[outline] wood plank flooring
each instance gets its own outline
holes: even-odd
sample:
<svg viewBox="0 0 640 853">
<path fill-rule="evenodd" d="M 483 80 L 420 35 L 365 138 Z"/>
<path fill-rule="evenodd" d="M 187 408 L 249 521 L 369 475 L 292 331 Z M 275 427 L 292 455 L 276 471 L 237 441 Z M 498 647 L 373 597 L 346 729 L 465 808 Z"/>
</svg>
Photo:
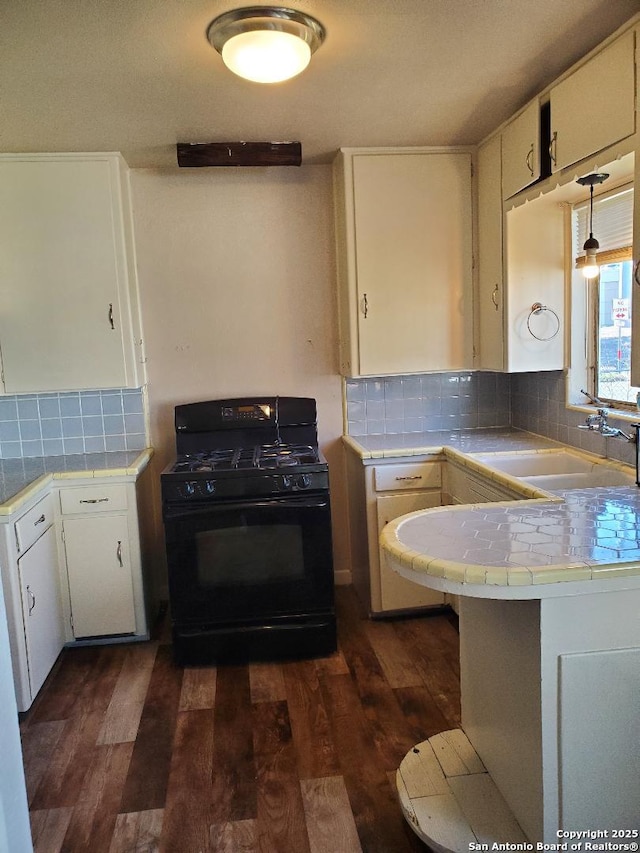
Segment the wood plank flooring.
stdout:
<svg viewBox="0 0 640 853">
<path fill-rule="evenodd" d="M 339 650 L 334 656 L 308 661 L 180 669 L 173 664 L 166 623 L 149 643 L 66 649 L 32 708 L 20 720 L 35 851 L 41 853 L 339 853 L 410 853 L 427 849 L 406 824 L 397 800 L 394 772 L 411 746 L 437 733 L 460 726 L 458 643 L 455 615 L 447 613 L 377 622 L 368 620 L 351 587 L 337 587 Z"/>
</svg>

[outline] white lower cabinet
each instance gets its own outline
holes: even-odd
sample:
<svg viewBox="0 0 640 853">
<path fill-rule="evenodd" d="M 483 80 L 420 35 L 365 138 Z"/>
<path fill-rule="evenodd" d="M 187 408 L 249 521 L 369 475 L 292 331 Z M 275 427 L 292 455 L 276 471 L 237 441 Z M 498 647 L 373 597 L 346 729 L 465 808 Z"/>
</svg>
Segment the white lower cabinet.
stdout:
<svg viewBox="0 0 640 853">
<path fill-rule="evenodd" d="M 32 699 L 36 696 L 53 666 L 64 644 L 63 626 L 58 571 L 55 530 L 51 525 L 45 532 L 18 561 L 30 694 Z"/>
<path fill-rule="evenodd" d="M 406 610 L 444 605 L 444 595 L 406 580 L 387 566 L 379 544 L 379 534 L 389 521 L 412 511 L 441 506 L 441 465 L 439 461 L 424 461 L 408 458 L 397 458 L 390 463 L 381 461 L 367 466 L 356 454 L 349 452 L 347 456 L 347 467 L 349 483 L 349 516 L 351 547 L 351 566 L 353 583 L 372 616 Z"/>
<path fill-rule="evenodd" d="M 147 635 L 142 579 L 135 483 L 113 483 L 108 481 L 59 489 L 63 557 L 66 569 L 65 581 L 68 586 L 68 623 L 71 634 L 70 639 L 78 641 Z"/>
<path fill-rule="evenodd" d="M 524 495 L 516 490 L 492 481 L 467 467 L 455 464 L 455 462 L 448 460 L 445 466 L 443 481 L 443 495 L 446 502 L 452 504 L 471 504 L 523 499 Z"/>
<path fill-rule="evenodd" d="M 3 516 L 0 525 L 0 565 L 6 609 L 15 688 L 18 711 L 25 711 L 30 707 L 61 651 L 65 642 L 58 555 L 56 546 L 54 502 L 50 493 L 32 499 L 14 513 Z"/>
<path fill-rule="evenodd" d="M 445 600 L 442 594 L 416 584 L 404 578 L 388 567 L 384 556 L 378 546 L 380 581 L 380 610 L 391 611 L 409 608 L 439 605 Z M 419 492 L 400 494 L 391 494 L 378 497 L 376 502 L 378 522 L 377 529 L 378 538 L 386 524 L 402 515 L 419 510 L 435 507 L 441 504 L 441 493 Z"/>
<path fill-rule="evenodd" d="M 73 634 L 76 639 L 109 635 L 134 633 L 136 626 L 131 568 L 129 554 L 129 529 L 126 515 L 86 517 L 64 520 L 63 526 Z"/>
</svg>

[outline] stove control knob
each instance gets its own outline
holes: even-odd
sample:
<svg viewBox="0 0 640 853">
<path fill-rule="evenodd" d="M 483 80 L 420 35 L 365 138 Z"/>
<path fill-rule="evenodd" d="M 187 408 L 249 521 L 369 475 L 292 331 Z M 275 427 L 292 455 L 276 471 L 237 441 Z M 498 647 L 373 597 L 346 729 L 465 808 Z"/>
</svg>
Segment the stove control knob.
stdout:
<svg viewBox="0 0 640 853">
<path fill-rule="evenodd" d="M 300 474 L 296 480 L 296 484 L 299 489 L 304 489 L 308 488 L 311 484 L 312 479 L 310 474 Z"/>
<path fill-rule="evenodd" d="M 196 492 L 196 483 L 189 481 L 185 483 L 185 492 L 187 496 L 193 496 Z"/>
<path fill-rule="evenodd" d="M 206 493 L 211 495 L 215 493 L 216 489 L 216 485 L 214 481 L 206 481 L 205 483 L 205 487 Z"/>
<path fill-rule="evenodd" d="M 284 489 L 291 489 L 293 485 L 292 478 L 290 475 L 283 475 L 282 480 L 282 485 Z"/>
</svg>

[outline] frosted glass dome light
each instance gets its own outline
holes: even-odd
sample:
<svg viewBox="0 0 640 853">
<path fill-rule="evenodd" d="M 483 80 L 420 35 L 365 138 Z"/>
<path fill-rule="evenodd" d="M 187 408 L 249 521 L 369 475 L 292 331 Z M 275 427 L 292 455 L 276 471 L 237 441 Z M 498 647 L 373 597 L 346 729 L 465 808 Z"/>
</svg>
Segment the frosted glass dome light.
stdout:
<svg viewBox="0 0 640 853">
<path fill-rule="evenodd" d="M 213 20 L 208 29 L 207 37 L 212 46 L 220 53 L 226 66 L 237 75 L 252 81 L 262 83 L 274 83 L 289 79 L 302 72 L 308 65 L 312 55 L 324 40 L 325 31 L 321 24 L 312 17 L 298 11 L 277 7 L 250 7 L 230 11 Z"/>
</svg>

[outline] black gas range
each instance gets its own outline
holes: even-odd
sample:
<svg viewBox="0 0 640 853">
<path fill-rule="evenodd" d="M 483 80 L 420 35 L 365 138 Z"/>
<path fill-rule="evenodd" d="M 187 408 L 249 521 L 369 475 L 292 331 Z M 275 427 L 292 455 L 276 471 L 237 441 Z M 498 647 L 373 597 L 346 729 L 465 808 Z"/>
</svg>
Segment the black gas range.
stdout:
<svg viewBox="0 0 640 853">
<path fill-rule="evenodd" d="M 161 475 L 174 648 L 178 662 L 199 664 L 243 660 L 258 660 L 326 654 L 336 649 L 328 467 L 318 448 L 315 401 L 310 398 L 272 397 L 216 400 L 177 406 L 175 412 L 177 459 Z"/>
</svg>

